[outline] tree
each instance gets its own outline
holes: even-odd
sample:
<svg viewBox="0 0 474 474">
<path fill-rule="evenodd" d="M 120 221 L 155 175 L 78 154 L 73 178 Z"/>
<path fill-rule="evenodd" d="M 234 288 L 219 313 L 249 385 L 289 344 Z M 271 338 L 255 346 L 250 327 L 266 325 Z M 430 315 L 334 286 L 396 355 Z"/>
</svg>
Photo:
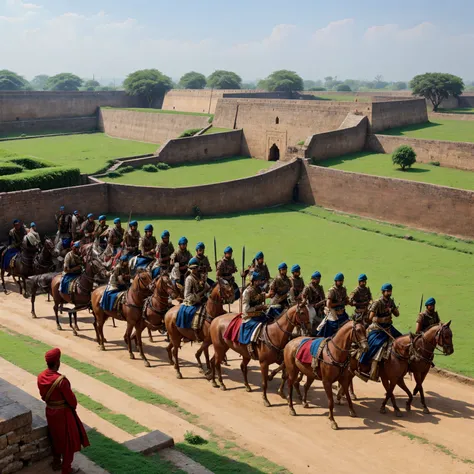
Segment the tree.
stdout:
<svg viewBox="0 0 474 474">
<path fill-rule="evenodd" d="M 401 167 L 402 171 L 405 171 L 406 168 L 410 168 L 416 161 L 416 154 L 412 147 L 406 145 L 402 145 L 395 150 L 392 155 L 392 163 Z"/>
<path fill-rule="evenodd" d="M 46 87 L 48 90 L 59 91 L 78 91 L 81 86 L 83 82 L 81 78 L 71 73 L 61 73 L 56 75 L 49 78 L 46 83 Z"/>
<path fill-rule="evenodd" d="M 352 91 L 350 86 L 346 84 L 341 84 L 337 86 L 336 90 L 339 92 L 350 92 Z"/>
<path fill-rule="evenodd" d="M 30 84 L 34 90 L 39 90 L 41 91 L 46 90 L 46 84 L 50 76 L 46 75 L 42 74 L 43 75 L 38 75 L 33 78 L 30 83 Z"/>
<path fill-rule="evenodd" d="M 393 90 L 405 90 L 408 88 L 407 83 L 402 81 L 397 81 L 399 82 L 394 82 L 392 86 L 393 88 Z"/>
<path fill-rule="evenodd" d="M 207 82 L 208 87 L 219 89 L 241 89 L 241 85 L 242 81 L 241 77 L 235 73 L 230 71 L 220 70 L 216 70 L 208 77 Z"/>
<path fill-rule="evenodd" d="M 433 107 L 433 111 L 437 111 L 443 100 L 448 98 L 450 95 L 456 97 L 462 94 L 464 87 L 463 80 L 457 76 L 445 73 L 427 73 L 415 76 L 410 83 L 413 95 L 417 95 L 431 101 Z"/>
<path fill-rule="evenodd" d="M 277 70 L 270 74 L 265 80 L 266 85 L 266 89 L 270 91 L 288 91 L 286 92 L 300 91 L 304 89 L 303 82 L 302 78 L 294 71 L 284 70 Z"/>
<path fill-rule="evenodd" d="M 173 85 L 172 79 L 155 69 L 145 69 L 136 71 L 128 75 L 123 84 L 126 91 L 129 95 L 145 97 L 150 108 L 155 99 L 163 97 L 168 90 L 172 89 Z"/>
<path fill-rule="evenodd" d="M 98 81 L 91 79 L 93 80 L 88 80 L 84 82 L 83 86 L 85 91 L 94 91 L 101 87 L 100 83 Z"/>
<path fill-rule="evenodd" d="M 255 83 L 251 82 L 241 83 L 241 88 L 245 90 L 254 90 L 258 87 L 257 86 Z"/>
<path fill-rule="evenodd" d="M 192 71 L 187 73 L 182 76 L 179 82 L 180 87 L 187 89 L 203 89 L 206 85 L 206 78 L 203 74 L 196 72 Z"/>
<path fill-rule="evenodd" d="M 21 76 L 17 74 L 12 71 L 6 70 L 0 70 L 0 90 L 25 90 L 29 88 L 29 83 Z"/>
<path fill-rule="evenodd" d="M 303 80 L 304 90 L 312 90 L 312 88 L 318 87 L 322 87 L 322 81 L 320 80 L 315 80 L 317 81 L 311 80 Z"/>
</svg>

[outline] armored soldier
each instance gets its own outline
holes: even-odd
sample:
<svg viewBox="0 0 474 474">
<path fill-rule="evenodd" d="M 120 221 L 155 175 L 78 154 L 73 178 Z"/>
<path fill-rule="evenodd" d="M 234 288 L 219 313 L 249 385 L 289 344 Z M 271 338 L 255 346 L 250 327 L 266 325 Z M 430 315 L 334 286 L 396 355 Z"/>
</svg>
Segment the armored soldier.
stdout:
<svg viewBox="0 0 474 474">
<path fill-rule="evenodd" d="M 138 230 L 138 221 L 134 220 L 129 223 L 129 230 L 124 234 L 124 238 L 123 243 L 124 249 L 123 254 L 127 256 L 127 260 L 139 253 L 140 233 Z"/>
<path fill-rule="evenodd" d="M 346 288 L 344 286 L 344 275 L 341 273 L 337 273 L 334 279 L 334 285 L 329 289 L 326 300 L 326 308 L 325 312 L 326 316 L 318 328 L 318 337 L 330 337 L 335 334 L 342 325 L 348 320 L 348 316 L 345 310 L 345 306 L 349 304 Z"/>
<path fill-rule="evenodd" d="M 8 236 L 9 241 L 8 246 L 1 257 L 2 264 L 2 268 L 8 271 L 9 269 L 10 263 L 13 257 L 20 252 L 24 237 L 27 233 L 26 229 L 22 222 L 18 219 L 13 220 L 13 226 L 10 230 Z"/>
<path fill-rule="evenodd" d="M 170 261 L 172 267 L 173 267 L 171 276 L 173 280 L 183 285 L 186 273 L 188 269 L 188 264 L 192 257 L 191 253 L 187 249 L 187 245 L 188 241 L 186 237 L 181 237 L 178 242 L 178 248 L 172 255 Z"/>
<path fill-rule="evenodd" d="M 419 314 L 417 319 L 416 332 L 419 333 L 426 332 L 431 326 L 440 324 L 440 319 L 438 313 L 435 309 L 436 301 L 434 298 L 430 297 L 425 303 L 425 311 Z"/>
<path fill-rule="evenodd" d="M 205 283 L 200 272 L 200 264 L 197 258 L 193 256 L 188 263 L 189 273 L 185 281 L 183 304 L 187 306 L 197 306 L 201 304 L 204 296 L 209 289 L 209 285 Z"/>
<path fill-rule="evenodd" d="M 261 286 L 264 290 L 268 289 L 269 284 L 270 280 L 270 273 L 267 265 L 264 261 L 264 255 L 262 251 L 258 251 L 253 260 L 251 265 L 248 270 L 245 270 L 244 275 L 250 274 L 251 275 L 256 271 L 263 279 L 261 282 Z"/>
<path fill-rule="evenodd" d="M 144 229 L 146 234 L 141 238 L 139 247 L 141 256 L 144 257 L 148 257 L 151 261 L 155 258 L 157 242 L 156 238 L 153 235 L 153 227 L 151 224 L 147 224 Z"/>
<path fill-rule="evenodd" d="M 287 275 L 287 264 L 283 262 L 278 267 L 279 275 L 275 277 L 270 286 L 269 295 L 271 299 L 270 307 L 267 314 L 270 317 L 276 317 L 280 315 L 284 309 L 289 307 L 289 303 L 288 299 L 291 286 L 291 282 Z"/>
<path fill-rule="evenodd" d="M 216 276 L 224 279 L 234 288 L 234 300 L 240 299 L 240 291 L 235 281 L 234 275 L 238 270 L 232 257 L 233 253 L 232 247 L 228 246 L 224 249 L 224 257 L 217 263 Z"/>
<path fill-rule="evenodd" d="M 205 250 L 205 246 L 203 242 L 199 242 L 196 246 L 196 254 L 195 258 L 199 261 L 199 271 L 204 281 L 207 281 L 208 284 L 212 286 L 214 282 L 208 278 L 208 273 L 212 271 L 212 268 L 209 261 L 207 256 L 204 254 Z"/>
<path fill-rule="evenodd" d="M 124 230 L 121 224 L 121 218 L 115 218 L 113 222 L 114 222 L 114 227 L 109 230 L 108 235 L 108 245 L 112 250 L 112 254 L 115 255 L 118 253 L 118 250 L 122 245 L 124 234 Z"/>
<path fill-rule="evenodd" d="M 321 273 L 318 270 L 311 275 L 311 281 L 303 290 L 302 297 L 306 302 L 309 307 L 310 312 L 311 334 L 312 336 L 316 336 L 317 331 L 317 327 L 322 321 L 324 313 L 324 305 L 326 301 L 324 290 L 320 284 L 321 278 Z"/>
<path fill-rule="evenodd" d="M 372 301 L 372 297 L 370 289 L 367 285 L 367 276 L 364 274 L 360 274 L 358 278 L 358 286 L 353 290 L 349 296 L 349 304 L 355 307 L 355 311 L 352 317 L 355 321 L 363 323 L 367 328 L 368 324 L 368 309 Z"/>
<path fill-rule="evenodd" d="M 75 241 L 80 240 L 81 236 L 82 238 L 81 231 L 81 227 L 85 219 L 84 218 L 81 214 L 79 210 L 75 210 L 72 217 L 71 222 L 71 227 L 72 239 Z"/>
<path fill-rule="evenodd" d="M 126 290 L 129 286 L 130 282 L 130 273 L 127 256 L 126 255 L 122 255 L 116 264 L 111 275 L 107 286 L 104 292 L 99 306 L 106 311 L 110 311 L 114 310 L 115 302 L 119 293 Z"/>
<path fill-rule="evenodd" d="M 161 242 L 157 245 L 156 249 L 156 253 L 158 258 L 159 267 L 164 270 L 171 271 L 171 263 L 170 265 L 171 256 L 174 252 L 174 247 L 170 240 L 170 234 L 168 230 L 164 230 L 161 235 Z"/>
<path fill-rule="evenodd" d="M 107 244 L 107 237 L 106 232 L 109 227 L 106 223 L 106 216 L 104 215 L 100 215 L 98 219 L 99 223 L 95 226 L 94 235 L 95 243 L 101 247 L 101 248 L 105 249 L 105 248 Z"/>
<path fill-rule="evenodd" d="M 81 227 L 81 232 L 83 236 L 82 239 L 82 243 L 86 244 L 88 243 L 92 243 L 94 240 L 94 236 L 96 225 L 95 226 L 94 214 L 90 213 L 87 216 L 87 220 L 83 222 L 82 226 Z"/>
<path fill-rule="evenodd" d="M 72 243 L 72 250 L 66 254 L 64 261 L 63 274 L 60 283 L 60 292 L 64 294 L 69 294 L 69 288 L 70 282 L 76 278 L 81 275 L 83 266 L 83 259 L 80 253 L 80 247 L 81 245 L 79 241 Z"/>
<path fill-rule="evenodd" d="M 305 286 L 303 278 L 301 278 L 301 269 L 299 265 L 295 263 L 291 269 L 292 276 L 290 277 L 291 285 L 290 291 L 289 295 L 290 305 L 296 305 L 301 294 Z"/>
<path fill-rule="evenodd" d="M 66 239 L 71 238 L 71 216 L 65 212 L 65 207 L 61 206 L 59 209 L 59 213 L 55 215 L 55 220 L 57 225 L 58 235 L 60 239 Z"/>
</svg>

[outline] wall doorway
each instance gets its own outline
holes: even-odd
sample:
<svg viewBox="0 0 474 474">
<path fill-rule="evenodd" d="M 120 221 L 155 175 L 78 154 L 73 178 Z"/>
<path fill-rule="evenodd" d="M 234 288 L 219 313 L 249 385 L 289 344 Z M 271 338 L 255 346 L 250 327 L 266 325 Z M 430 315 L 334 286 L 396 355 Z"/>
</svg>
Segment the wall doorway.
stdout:
<svg viewBox="0 0 474 474">
<path fill-rule="evenodd" d="M 275 143 L 270 147 L 269 152 L 268 160 L 271 161 L 278 161 L 280 158 L 280 151 L 277 145 Z"/>
</svg>

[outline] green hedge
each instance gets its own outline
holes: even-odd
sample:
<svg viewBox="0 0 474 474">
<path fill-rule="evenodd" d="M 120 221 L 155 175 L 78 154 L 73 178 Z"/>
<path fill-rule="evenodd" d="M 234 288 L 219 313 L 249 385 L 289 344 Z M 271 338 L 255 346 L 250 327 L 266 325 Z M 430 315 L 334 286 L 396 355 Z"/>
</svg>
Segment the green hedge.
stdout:
<svg viewBox="0 0 474 474">
<path fill-rule="evenodd" d="M 192 137 L 193 136 L 201 130 L 200 128 L 197 128 L 193 129 L 188 129 L 181 133 L 178 138 Z"/>
<path fill-rule="evenodd" d="M 39 188 L 43 190 L 66 187 L 78 185 L 81 183 L 80 170 L 76 168 L 58 167 L 56 168 L 49 168 L 26 171 L 18 174 L 0 177 L 0 192 L 8 192 L 35 188 Z"/>
<path fill-rule="evenodd" d="M 37 169 L 53 167 L 55 166 L 53 163 L 40 159 L 23 156 L 15 156 L 17 157 L 7 160 L 9 163 L 14 163 L 21 166 L 27 170 L 33 170 Z"/>
<path fill-rule="evenodd" d="M 0 162 L 0 176 L 4 176 L 9 175 L 20 173 L 24 170 L 21 166 L 11 163 L 7 163 L 9 162 L 4 163 Z"/>
</svg>

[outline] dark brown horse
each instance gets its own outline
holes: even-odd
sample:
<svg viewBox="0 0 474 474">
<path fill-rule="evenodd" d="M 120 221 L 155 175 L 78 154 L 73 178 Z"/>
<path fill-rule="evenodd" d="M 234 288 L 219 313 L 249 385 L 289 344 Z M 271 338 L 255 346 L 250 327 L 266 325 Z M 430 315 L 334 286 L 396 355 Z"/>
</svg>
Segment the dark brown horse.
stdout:
<svg viewBox="0 0 474 474">
<path fill-rule="evenodd" d="M 206 303 L 205 310 L 206 314 L 204 323 L 199 335 L 203 342 L 195 355 L 197 360 L 200 371 L 203 373 L 204 371 L 200 357 L 204 351 L 208 371 L 210 370 L 209 351 L 209 347 L 212 343 L 210 331 L 211 324 L 214 319 L 226 313 L 224 309 L 223 305 L 233 300 L 234 292 L 233 288 L 226 280 L 219 278 Z M 184 338 L 190 341 L 197 341 L 196 334 L 193 329 L 179 328 L 176 325 L 176 319 L 180 306 L 175 306 L 166 313 L 165 318 L 165 322 L 170 342 L 167 348 L 170 364 L 174 364 L 177 378 L 182 380 L 182 375 L 180 371 L 178 353 L 181 342 Z"/>
<path fill-rule="evenodd" d="M 266 407 L 271 406 L 267 396 L 268 376 L 269 366 L 274 363 L 280 363 L 283 356 L 283 350 L 290 338 L 295 327 L 300 327 L 306 331 L 309 331 L 309 312 L 307 306 L 303 303 L 299 303 L 285 311 L 274 321 L 264 325 L 262 332 L 264 339 L 260 339 L 255 345 L 255 352 L 260 364 L 262 379 L 263 400 Z M 243 358 L 241 368 L 247 393 L 252 391 L 247 378 L 247 367 L 251 359 L 247 346 L 224 339 L 224 333 L 231 322 L 237 314 L 231 313 L 215 319 L 210 326 L 211 337 L 215 353 L 211 360 L 211 373 L 209 377 L 214 387 L 219 387 L 215 379 L 216 369 L 221 390 L 226 390 L 222 377 L 221 365 L 229 348 L 240 354 Z"/>
<path fill-rule="evenodd" d="M 397 384 L 408 394 L 408 400 L 406 403 L 407 412 L 411 410 L 411 404 L 414 396 L 419 392 L 424 414 L 429 414 L 430 412 L 426 404 L 422 385 L 431 367 L 434 366 L 433 361 L 435 349 L 439 346 L 442 348 L 442 353 L 447 356 L 453 354 L 454 350 L 452 339 L 453 335 L 450 327 L 451 321 L 445 324 L 441 323 L 430 327 L 426 332 L 416 336 L 414 340 L 413 347 L 415 354 L 415 358 L 409 362 L 409 371 L 413 374 L 416 384 L 414 391 L 413 396 L 402 378 Z"/>
<path fill-rule="evenodd" d="M 51 284 L 53 280 L 56 276 L 61 275 L 61 272 L 50 272 L 42 274 L 33 276 L 28 278 L 27 282 L 29 285 L 31 296 L 31 313 L 33 318 L 36 319 L 37 317 L 35 310 L 35 304 L 36 296 L 38 293 L 46 293 L 48 296 L 48 302 L 51 292 Z"/>
<path fill-rule="evenodd" d="M 150 273 L 145 270 L 139 270 L 136 274 L 129 289 L 125 293 L 124 302 L 121 310 L 121 314 L 116 310 L 110 311 L 106 311 L 100 307 L 100 301 L 107 286 L 102 286 L 98 288 L 92 293 L 91 302 L 94 315 L 94 327 L 96 332 L 97 340 L 101 350 L 105 350 L 105 339 L 103 329 L 106 320 L 110 317 L 121 320 L 125 320 L 128 324 L 124 335 L 124 339 L 127 345 L 131 359 L 135 359 L 132 349 L 131 340 L 132 332 L 135 328 L 137 344 L 141 357 L 148 368 L 150 365 L 143 351 L 141 334 L 145 326 L 145 322 L 142 317 L 143 306 L 147 297 L 153 293 L 155 284 Z"/>
<path fill-rule="evenodd" d="M 351 398 L 349 396 L 349 383 L 351 379 L 349 373 L 350 355 L 352 343 L 356 344 L 361 351 L 365 352 L 368 348 L 366 331 L 364 325 L 356 322 L 346 322 L 335 335 L 328 339 L 319 356 L 320 360 L 315 372 L 310 364 L 303 363 L 297 359 L 296 354 L 301 342 L 308 338 L 299 337 L 289 342 L 285 348 L 284 353 L 285 371 L 288 378 L 288 386 L 289 392 L 288 399 L 290 415 L 296 415 L 293 405 L 293 387 L 298 381 L 298 372 L 305 374 L 307 378 L 304 388 L 303 407 L 308 408 L 307 396 L 309 388 L 315 378 L 322 381 L 328 399 L 329 413 L 329 419 L 332 428 L 336 430 L 338 426 L 333 417 L 334 402 L 332 388 L 332 383 L 339 382 L 348 400 L 350 417 L 356 416 Z M 317 338 L 309 338 L 312 342 Z"/>
</svg>

